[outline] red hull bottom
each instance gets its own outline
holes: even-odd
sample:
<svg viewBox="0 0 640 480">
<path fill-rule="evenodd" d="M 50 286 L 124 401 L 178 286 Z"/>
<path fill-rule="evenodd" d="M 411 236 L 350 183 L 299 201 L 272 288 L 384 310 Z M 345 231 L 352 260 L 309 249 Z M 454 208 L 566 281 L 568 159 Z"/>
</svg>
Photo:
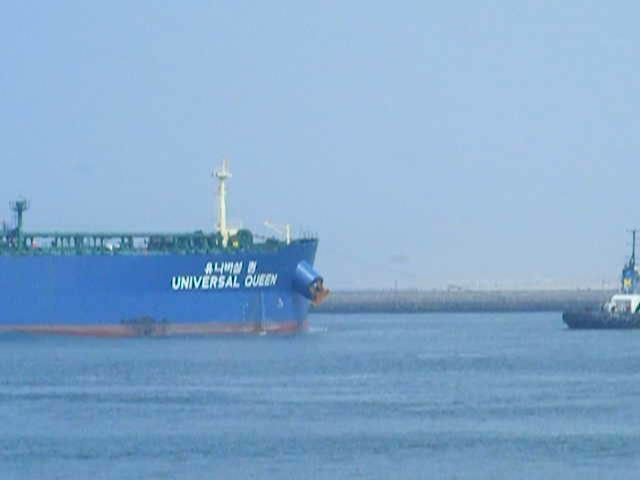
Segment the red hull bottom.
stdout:
<svg viewBox="0 0 640 480">
<path fill-rule="evenodd" d="M 0 333 L 16 332 L 21 333 L 83 336 L 106 337 L 170 336 L 209 335 L 233 335 L 242 334 L 253 335 L 276 334 L 289 334 L 308 330 L 308 322 L 299 323 L 291 320 L 291 322 L 263 323 L 262 325 L 247 323 L 201 323 L 134 325 L 125 324 L 91 325 L 62 325 L 58 324 L 24 325 L 0 325 Z"/>
</svg>

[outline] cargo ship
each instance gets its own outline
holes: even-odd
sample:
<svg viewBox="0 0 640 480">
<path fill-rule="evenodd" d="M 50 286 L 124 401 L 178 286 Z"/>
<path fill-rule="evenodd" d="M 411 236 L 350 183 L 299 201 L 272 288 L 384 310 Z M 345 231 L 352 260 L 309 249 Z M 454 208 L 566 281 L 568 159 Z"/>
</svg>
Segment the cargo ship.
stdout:
<svg viewBox="0 0 640 480">
<path fill-rule="evenodd" d="M 277 236 L 259 236 L 246 229 L 234 229 L 227 225 L 227 181 L 232 176 L 226 160 L 214 175 L 218 183 L 218 216 L 216 228 L 208 233 L 201 231 L 183 233 L 30 231 L 24 229 L 24 216 L 30 205 L 25 199 L 11 203 L 16 222 L 10 226 L 4 223 L 0 237 L 0 332 L 16 332 L 100 336 L 147 336 L 242 333 L 253 334 L 298 332 L 307 329 L 307 316 L 310 304 L 322 302 L 329 293 L 320 274 L 313 267 L 318 241 L 315 236 L 292 238 L 289 226 L 279 230 Z"/>
<path fill-rule="evenodd" d="M 599 308 L 579 311 L 569 311 L 563 312 L 563 321 L 570 329 L 629 329 L 640 328 L 640 270 L 636 265 L 636 238 L 637 230 L 632 230 L 632 251 L 628 261 L 623 267 L 619 292 L 615 294 Z"/>
</svg>

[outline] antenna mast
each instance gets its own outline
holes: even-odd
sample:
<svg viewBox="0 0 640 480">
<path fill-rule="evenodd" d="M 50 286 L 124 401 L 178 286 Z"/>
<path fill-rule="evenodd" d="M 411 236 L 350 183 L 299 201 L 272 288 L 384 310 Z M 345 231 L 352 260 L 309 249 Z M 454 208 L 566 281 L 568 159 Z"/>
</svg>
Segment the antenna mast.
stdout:
<svg viewBox="0 0 640 480">
<path fill-rule="evenodd" d="M 16 216 L 16 227 L 18 231 L 22 231 L 23 221 L 23 215 L 29 208 L 29 202 L 23 199 L 21 199 L 11 203 L 11 209 L 15 212 Z"/>
<path fill-rule="evenodd" d="M 223 246 L 226 247 L 229 239 L 229 232 L 227 227 L 226 204 L 226 180 L 232 176 L 228 168 L 228 161 L 223 159 L 222 169 L 218 171 L 214 172 L 214 176 L 218 178 L 219 183 L 218 188 L 218 197 L 219 202 L 218 209 L 218 230 L 222 236 Z"/>
<path fill-rule="evenodd" d="M 636 240 L 636 235 L 637 231 L 638 230 L 634 229 L 630 232 L 632 232 L 632 253 L 629 262 L 631 268 L 635 268 L 635 260 Z"/>
<path fill-rule="evenodd" d="M 284 225 L 284 232 L 281 227 L 272 223 L 268 221 L 264 221 L 264 225 L 272 230 L 285 237 L 285 241 L 288 246 L 291 242 L 291 225 L 288 224 Z"/>
</svg>

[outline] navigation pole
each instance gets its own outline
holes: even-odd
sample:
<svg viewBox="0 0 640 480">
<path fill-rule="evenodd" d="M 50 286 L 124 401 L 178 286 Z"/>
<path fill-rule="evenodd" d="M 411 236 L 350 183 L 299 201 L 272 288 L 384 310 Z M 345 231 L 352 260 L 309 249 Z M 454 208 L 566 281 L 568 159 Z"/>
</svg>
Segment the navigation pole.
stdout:
<svg viewBox="0 0 640 480">
<path fill-rule="evenodd" d="M 226 207 L 226 180 L 231 177 L 228 167 L 228 161 L 223 159 L 222 169 L 214 173 L 214 176 L 218 178 L 219 183 L 218 190 L 219 203 L 218 216 L 218 231 L 221 233 L 222 237 L 223 246 L 226 247 L 229 239 L 229 232 L 227 228 Z"/>
<path fill-rule="evenodd" d="M 635 260 L 636 240 L 636 235 L 637 231 L 638 230 L 634 229 L 631 231 L 632 235 L 632 252 L 631 257 L 629 261 L 629 264 L 631 268 L 635 268 Z"/>
<path fill-rule="evenodd" d="M 29 202 L 23 199 L 21 199 L 11 203 L 11 208 L 14 212 L 16 217 L 16 226 L 15 231 L 16 241 L 18 248 L 21 248 L 22 244 L 23 215 L 25 211 L 29 210 Z"/>
</svg>

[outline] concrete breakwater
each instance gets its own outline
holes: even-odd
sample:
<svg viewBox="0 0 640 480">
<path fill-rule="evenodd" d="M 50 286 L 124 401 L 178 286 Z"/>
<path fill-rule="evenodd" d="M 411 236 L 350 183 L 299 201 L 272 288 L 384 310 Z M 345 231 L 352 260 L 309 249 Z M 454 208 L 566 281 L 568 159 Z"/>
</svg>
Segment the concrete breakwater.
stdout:
<svg viewBox="0 0 640 480">
<path fill-rule="evenodd" d="M 569 309 L 599 308 L 614 292 L 609 290 L 539 290 L 531 291 L 519 290 L 479 291 L 439 291 L 435 290 L 423 291 L 334 291 L 323 304 L 313 308 L 312 312 L 323 313 L 403 313 L 438 312 L 512 312 L 561 311 Z"/>
</svg>

